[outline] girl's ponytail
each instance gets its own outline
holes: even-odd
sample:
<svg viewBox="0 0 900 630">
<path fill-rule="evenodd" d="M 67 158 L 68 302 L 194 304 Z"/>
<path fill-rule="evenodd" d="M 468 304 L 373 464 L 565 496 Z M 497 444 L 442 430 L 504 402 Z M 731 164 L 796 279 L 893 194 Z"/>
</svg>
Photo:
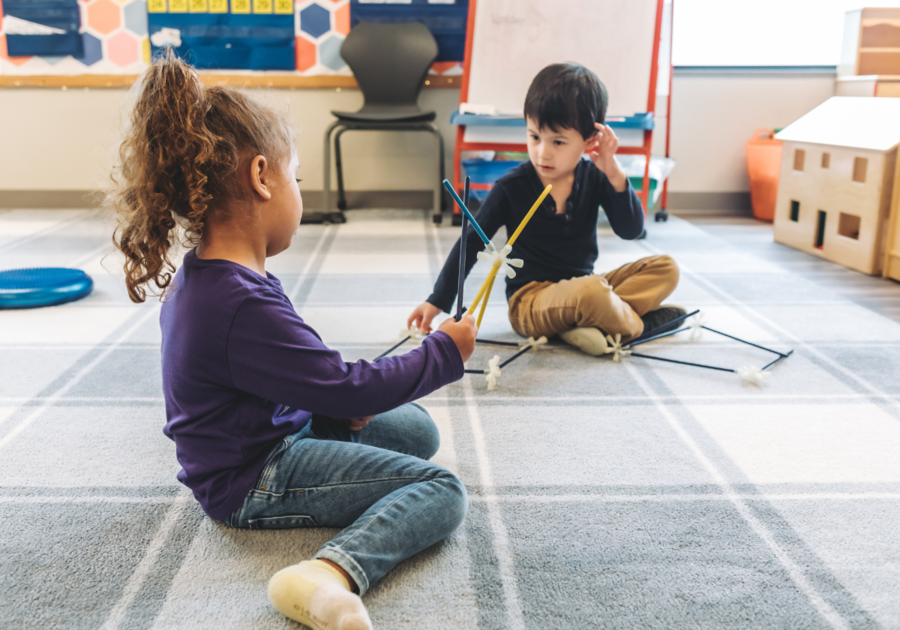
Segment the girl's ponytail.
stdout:
<svg viewBox="0 0 900 630">
<path fill-rule="evenodd" d="M 119 162 L 112 176 L 114 186 L 106 199 L 118 216 L 118 226 L 113 237 L 114 244 L 125 256 L 124 267 L 129 298 L 134 302 L 143 302 L 147 295 L 147 284 L 154 283 L 163 294 L 169 286 L 175 269 L 169 251 L 179 239 L 174 231 L 181 225 L 187 245 L 196 245 L 202 238 L 214 201 L 238 194 L 233 175 L 245 157 L 261 154 L 275 161 L 290 156 L 292 143 L 291 132 L 286 120 L 237 91 L 226 88 L 205 88 L 195 70 L 167 48 L 146 72 L 137 90 L 136 101 L 118 153 Z"/>
</svg>

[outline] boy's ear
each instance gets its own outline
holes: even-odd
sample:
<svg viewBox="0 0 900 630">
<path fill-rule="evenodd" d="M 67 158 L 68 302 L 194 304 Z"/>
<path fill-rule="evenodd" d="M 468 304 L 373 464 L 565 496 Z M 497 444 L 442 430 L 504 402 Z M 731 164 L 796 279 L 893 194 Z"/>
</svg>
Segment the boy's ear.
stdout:
<svg viewBox="0 0 900 630">
<path fill-rule="evenodd" d="M 265 157 L 261 155 L 257 155 L 250 161 L 250 181 L 251 187 L 255 193 L 267 201 L 271 199 L 272 195 L 270 187 L 271 185 L 271 170 Z"/>
</svg>

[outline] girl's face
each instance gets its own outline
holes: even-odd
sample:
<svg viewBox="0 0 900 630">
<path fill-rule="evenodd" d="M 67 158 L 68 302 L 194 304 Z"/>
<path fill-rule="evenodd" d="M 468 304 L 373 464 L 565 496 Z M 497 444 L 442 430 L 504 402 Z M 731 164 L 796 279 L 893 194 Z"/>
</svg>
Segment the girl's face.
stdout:
<svg viewBox="0 0 900 630">
<path fill-rule="evenodd" d="M 281 168 L 276 169 L 274 180 L 271 188 L 272 198 L 266 205 L 265 216 L 267 239 L 268 246 L 266 252 L 267 257 L 274 256 L 290 247 L 293 236 L 296 232 L 302 219 L 303 205 L 297 178 L 299 163 L 295 148 L 289 162 L 281 164 Z"/>
</svg>

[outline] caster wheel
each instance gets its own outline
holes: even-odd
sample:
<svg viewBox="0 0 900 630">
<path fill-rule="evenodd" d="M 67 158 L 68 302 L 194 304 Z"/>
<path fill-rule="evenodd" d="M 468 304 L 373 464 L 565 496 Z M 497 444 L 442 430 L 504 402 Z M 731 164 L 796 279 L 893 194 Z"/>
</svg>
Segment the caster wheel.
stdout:
<svg viewBox="0 0 900 630">
<path fill-rule="evenodd" d="M 441 214 L 434 214 L 433 217 L 433 222 L 435 226 L 439 226 L 442 224 L 443 220 L 443 215 Z"/>
<path fill-rule="evenodd" d="M 341 224 L 346 223 L 346 219 L 345 215 L 341 212 L 331 213 L 331 223 L 337 224 Z"/>
<path fill-rule="evenodd" d="M 345 200 L 342 199 L 337 202 L 337 205 L 338 209 L 342 211 L 347 210 L 347 204 Z"/>
<path fill-rule="evenodd" d="M 458 227 L 462 225 L 462 215 L 460 212 L 459 214 L 455 213 L 452 218 L 452 225 L 456 227 Z"/>
<path fill-rule="evenodd" d="M 658 211 L 655 215 L 655 222 L 666 222 L 668 219 L 668 215 L 667 211 L 663 209 L 663 210 Z"/>
<path fill-rule="evenodd" d="M 647 233 L 645 228 L 639 236 L 638 236 L 636 240 L 642 240 L 647 238 Z"/>
</svg>

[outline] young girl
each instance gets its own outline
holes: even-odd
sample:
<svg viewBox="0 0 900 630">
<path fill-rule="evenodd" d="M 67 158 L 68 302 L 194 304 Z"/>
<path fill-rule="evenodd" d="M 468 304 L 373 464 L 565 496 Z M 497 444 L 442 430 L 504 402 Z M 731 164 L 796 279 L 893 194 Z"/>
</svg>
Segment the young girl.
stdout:
<svg viewBox="0 0 900 630">
<path fill-rule="evenodd" d="M 439 434 L 428 413 L 412 401 L 462 377 L 464 362 L 474 350 L 476 330 L 472 317 L 448 321 L 411 353 L 370 362 L 344 363 L 297 314 L 277 278 L 265 271 L 265 259 L 287 249 L 302 218 L 302 202 L 295 175 L 299 164 L 287 120 L 239 92 L 221 87 L 204 88 L 194 70 L 167 50 L 144 75 L 124 139 L 109 201 L 120 217 L 114 241 L 125 256 L 126 283 L 132 301 L 143 302 L 152 283 L 166 296 L 161 310 L 163 386 L 167 417 L 164 433 L 175 441 L 180 481 L 190 488 L 209 517 L 238 528 L 344 527 L 313 559 L 281 570 L 269 582 L 269 597 L 277 611 L 319 630 L 372 628 L 360 596 L 399 562 L 448 536 L 463 520 L 467 505 L 466 490 L 452 473 L 427 461 L 438 450 Z M 191 249 L 173 279 L 172 249 L 181 230 Z"/>
</svg>

